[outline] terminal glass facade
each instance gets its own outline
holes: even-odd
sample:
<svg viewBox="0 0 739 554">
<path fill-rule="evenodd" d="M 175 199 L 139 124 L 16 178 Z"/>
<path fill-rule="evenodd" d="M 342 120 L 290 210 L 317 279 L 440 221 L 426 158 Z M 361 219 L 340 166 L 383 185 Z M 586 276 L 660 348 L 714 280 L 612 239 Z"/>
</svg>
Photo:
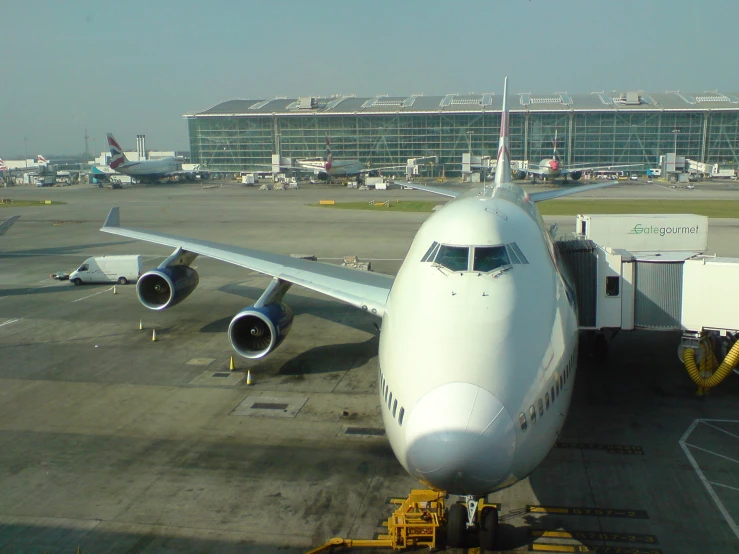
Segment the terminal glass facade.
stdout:
<svg viewBox="0 0 739 554">
<path fill-rule="evenodd" d="M 471 113 L 411 113 L 380 115 L 311 114 L 307 115 L 194 116 L 188 118 L 192 162 L 217 171 L 269 170 L 273 153 L 292 158 L 322 158 L 326 152 L 325 137 L 329 135 L 334 159 L 358 159 L 369 168 L 387 165 L 405 165 L 408 158 L 436 156 L 439 162 L 424 167 L 428 176 L 439 176 L 443 165 L 447 175 L 460 175 L 463 153 L 496 157 L 501 115 L 497 112 L 481 112 Z M 528 160 L 532 164 L 551 157 L 556 133 L 559 157 L 567 164 L 609 165 L 614 164 L 637 164 L 644 167 L 659 167 L 659 156 L 671 152 L 698 161 L 739 166 L 739 111 L 639 111 L 556 112 L 511 113 L 511 154 L 513 160 Z"/>
</svg>

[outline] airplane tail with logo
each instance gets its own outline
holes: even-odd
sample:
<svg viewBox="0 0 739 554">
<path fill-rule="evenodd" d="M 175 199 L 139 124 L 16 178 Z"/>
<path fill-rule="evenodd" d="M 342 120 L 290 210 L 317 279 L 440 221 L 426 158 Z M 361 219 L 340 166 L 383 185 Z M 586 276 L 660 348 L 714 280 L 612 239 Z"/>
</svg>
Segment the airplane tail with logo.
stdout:
<svg viewBox="0 0 739 554">
<path fill-rule="evenodd" d="M 558 160 L 557 147 L 557 131 L 555 128 L 555 134 L 553 148 L 553 160 Z"/>
<path fill-rule="evenodd" d="M 325 138 L 326 142 L 326 162 L 324 168 L 325 166 L 326 171 L 330 170 L 332 166 L 333 162 L 332 158 L 332 154 L 330 146 L 330 139 L 328 134 L 327 133 Z"/>
<path fill-rule="evenodd" d="M 7 171 L 8 169 L 8 167 L 0 157 L 0 171 Z"/>
<path fill-rule="evenodd" d="M 109 165 L 111 169 L 115 169 L 120 165 L 128 162 L 123 150 L 111 133 L 107 133 L 107 138 L 110 150 L 111 158 Z"/>
<path fill-rule="evenodd" d="M 41 154 L 37 154 L 37 163 L 40 164 L 47 164 L 49 163 L 47 159 L 44 158 Z"/>
<path fill-rule="evenodd" d="M 512 175 L 510 161 L 509 122 L 508 97 L 507 92 L 508 78 L 506 77 L 504 82 L 503 103 L 501 117 L 501 126 L 495 178 L 495 186 L 497 187 L 501 185 L 512 181 Z"/>
</svg>

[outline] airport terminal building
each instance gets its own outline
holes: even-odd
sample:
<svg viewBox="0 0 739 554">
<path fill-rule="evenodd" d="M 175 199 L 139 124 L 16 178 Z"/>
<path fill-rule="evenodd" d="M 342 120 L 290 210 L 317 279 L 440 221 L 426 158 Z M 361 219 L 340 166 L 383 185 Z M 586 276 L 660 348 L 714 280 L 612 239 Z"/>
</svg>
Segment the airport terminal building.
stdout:
<svg viewBox="0 0 739 554">
<path fill-rule="evenodd" d="M 435 157 L 438 163 L 426 174 L 439 176 L 443 164 L 447 175 L 460 175 L 463 153 L 496 157 L 502 96 L 494 93 L 470 93 L 439 96 L 414 95 L 406 97 L 379 96 L 363 99 L 352 96 L 280 98 L 269 100 L 230 100 L 205 111 L 187 115 L 192 162 L 213 170 L 236 171 L 270 166 L 273 154 L 294 158 L 317 158 L 325 154 L 325 136 L 329 134 L 334 158 L 358 159 L 369 167 L 403 164 L 410 158 Z M 509 96 L 512 159 L 536 163 L 551 156 L 556 130 L 560 160 L 567 164 L 638 164 L 658 168 L 660 155 L 670 152 L 696 161 L 735 167 L 739 166 L 739 93 L 706 92 L 693 94 L 676 92 L 654 93 L 613 91 L 582 94 L 555 93 L 547 95 L 520 93 Z"/>
</svg>

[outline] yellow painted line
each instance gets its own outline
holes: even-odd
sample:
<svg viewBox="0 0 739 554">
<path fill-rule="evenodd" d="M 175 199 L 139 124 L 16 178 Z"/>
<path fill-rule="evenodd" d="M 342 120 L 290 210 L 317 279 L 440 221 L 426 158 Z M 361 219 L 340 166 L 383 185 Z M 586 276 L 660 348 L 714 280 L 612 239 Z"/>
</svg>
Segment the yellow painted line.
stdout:
<svg viewBox="0 0 739 554">
<path fill-rule="evenodd" d="M 535 543 L 531 545 L 531 550 L 535 551 L 554 552 L 569 552 L 574 553 L 576 551 L 574 546 L 566 545 L 544 544 L 539 544 Z"/>
<path fill-rule="evenodd" d="M 567 508 L 563 508 L 540 506 L 528 506 L 527 511 L 531 513 L 554 513 L 567 514 L 571 511 Z"/>
<path fill-rule="evenodd" d="M 561 538 L 571 539 L 574 538 L 572 533 L 565 531 L 555 531 L 535 530 L 531 530 L 530 535 L 536 537 Z"/>
<path fill-rule="evenodd" d="M 321 205 L 334 205 L 336 201 L 332 200 L 320 200 L 319 203 Z"/>
</svg>

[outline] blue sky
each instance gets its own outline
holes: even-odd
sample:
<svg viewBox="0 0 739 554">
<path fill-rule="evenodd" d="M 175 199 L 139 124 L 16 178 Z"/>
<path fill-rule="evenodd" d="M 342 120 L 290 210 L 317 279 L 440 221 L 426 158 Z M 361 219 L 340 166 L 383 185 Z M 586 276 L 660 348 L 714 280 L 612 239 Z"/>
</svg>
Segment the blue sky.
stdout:
<svg viewBox="0 0 739 554">
<path fill-rule="evenodd" d="M 466 92 L 502 92 L 502 77 L 509 75 L 512 92 L 554 92 L 587 93 L 600 90 L 690 91 L 739 91 L 736 69 L 739 49 L 739 1 L 735 0 L 610 0 L 366 1 L 334 0 L 253 2 L 136 1 L 112 2 L 70 0 L 63 2 L 6 2 L 1 13 L 0 50 L 3 54 L 0 93 L 0 156 L 8 159 L 23 153 L 23 136 L 27 137 L 28 154 L 76 154 L 84 151 L 84 128 L 100 151 L 107 131 L 113 132 L 126 149 L 135 149 L 135 134 L 146 134 L 149 149 L 188 149 L 187 126 L 181 115 L 202 111 L 222 101 L 238 98 L 254 99 L 342 93 L 358 95 Z"/>
</svg>

